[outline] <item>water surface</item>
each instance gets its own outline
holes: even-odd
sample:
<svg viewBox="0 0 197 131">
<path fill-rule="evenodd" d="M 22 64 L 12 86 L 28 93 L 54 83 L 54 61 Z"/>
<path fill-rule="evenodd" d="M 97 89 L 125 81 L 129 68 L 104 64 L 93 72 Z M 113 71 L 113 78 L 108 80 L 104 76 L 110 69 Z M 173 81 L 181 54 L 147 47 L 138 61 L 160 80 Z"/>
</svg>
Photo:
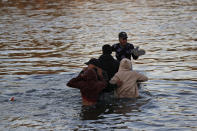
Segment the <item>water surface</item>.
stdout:
<svg viewBox="0 0 197 131">
<path fill-rule="evenodd" d="M 115 0 L 92 1 L 86 0 L 64 0 L 54 1 L 34 0 L 30 1 L 24 0 L 19 1 L 3 0 L 0 3 L 0 104 L 0 129 L 13 131 L 32 130 L 112 130 L 120 129 L 127 130 L 183 130 L 181 131 L 197 130 L 197 118 L 196 114 L 197 110 L 197 56 L 197 1 L 193 0 L 140 0 L 136 1 L 125 0 L 121 1 Z M 133 68 L 145 73 L 149 77 L 149 81 L 142 84 L 140 91 L 141 98 L 136 100 L 121 100 L 111 99 L 105 103 L 99 103 L 96 107 L 87 108 L 82 106 L 79 90 L 73 89 L 66 86 L 67 81 L 76 76 L 81 69 L 85 66 L 84 62 L 88 61 L 91 57 L 98 57 L 101 53 L 101 49 L 102 45 L 107 44 L 111 45 L 118 42 L 118 32 L 125 31 L 128 35 L 128 41 L 146 50 L 146 54 L 137 60 L 133 60 Z M 8 101 L 12 97 L 16 98 L 14 102 Z"/>
</svg>

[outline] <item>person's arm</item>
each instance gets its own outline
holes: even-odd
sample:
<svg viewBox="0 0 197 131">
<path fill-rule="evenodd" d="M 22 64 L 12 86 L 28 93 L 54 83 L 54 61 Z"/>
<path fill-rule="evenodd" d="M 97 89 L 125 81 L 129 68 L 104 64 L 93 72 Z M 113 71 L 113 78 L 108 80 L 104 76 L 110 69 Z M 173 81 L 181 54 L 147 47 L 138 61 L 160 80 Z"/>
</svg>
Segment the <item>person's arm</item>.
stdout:
<svg viewBox="0 0 197 131">
<path fill-rule="evenodd" d="M 112 90 L 117 88 L 121 86 L 123 84 L 122 81 L 118 80 L 117 79 L 116 84 L 111 84 L 110 81 L 108 86 L 110 86 L 108 88 L 112 89 Z"/>
<path fill-rule="evenodd" d="M 134 60 L 137 60 L 139 56 L 136 56 L 133 52 L 134 48 L 133 44 L 130 44 L 130 46 L 131 54 Z"/>
<path fill-rule="evenodd" d="M 132 52 L 132 56 L 134 60 L 137 60 L 139 56 L 135 56 Z"/>
<path fill-rule="evenodd" d="M 107 83 L 104 81 L 98 81 L 97 86 L 96 84 L 96 88 L 97 92 L 101 92 L 103 89 L 107 87 Z"/>
<path fill-rule="evenodd" d="M 81 89 L 80 84 L 81 78 L 77 77 L 78 78 L 72 78 L 72 79 L 68 81 L 67 86 L 69 87 Z"/>
<path fill-rule="evenodd" d="M 102 72 L 103 78 L 105 81 L 106 82 L 110 81 L 109 80 L 109 78 L 107 72 L 103 70 Z"/>
<path fill-rule="evenodd" d="M 111 84 L 118 84 L 118 81 L 120 81 L 119 77 L 115 74 L 111 79 L 109 82 Z"/>
<path fill-rule="evenodd" d="M 87 67 L 84 67 L 80 73 L 78 74 L 80 75 L 84 73 L 87 69 Z"/>
<path fill-rule="evenodd" d="M 148 77 L 142 74 L 138 73 L 137 74 L 136 76 L 138 77 L 137 82 L 141 82 L 148 81 Z"/>
<path fill-rule="evenodd" d="M 97 67 L 97 71 L 99 78 L 97 78 L 101 81 L 105 80 L 107 83 L 109 80 L 108 76 L 106 72 L 107 71 L 102 70 L 101 68 Z"/>
<path fill-rule="evenodd" d="M 115 52 L 116 51 L 115 47 L 116 45 L 115 44 L 111 46 L 112 52 Z"/>
<path fill-rule="evenodd" d="M 81 89 L 87 85 L 86 82 L 87 84 L 86 80 L 87 80 L 86 76 L 82 75 L 84 74 L 79 74 L 76 78 L 72 78 L 69 82 L 68 80 L 67 86 L 74 88 L 76 88 Z"/>
</svg>

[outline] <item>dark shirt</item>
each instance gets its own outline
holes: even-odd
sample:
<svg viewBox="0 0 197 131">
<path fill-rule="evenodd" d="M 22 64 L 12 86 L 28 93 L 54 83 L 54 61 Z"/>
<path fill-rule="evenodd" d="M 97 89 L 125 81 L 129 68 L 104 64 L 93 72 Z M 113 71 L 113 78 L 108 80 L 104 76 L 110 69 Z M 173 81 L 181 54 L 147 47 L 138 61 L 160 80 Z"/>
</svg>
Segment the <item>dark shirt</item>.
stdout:
<svg viewBox="0 0 197 131">
<path fill-rule="evenodd" d="M 109 79 L 107 82 L 107 86 L 102 92 L 102 93 L 106 92 L 110 92 L 114 90 L 116 87 L 117 89 L 117 85 L 115 84 L 110 84 L 109 81 L 115 74 L 116 73 L 118 72 L 119 66 L 119 62 L 113 58 L 114 57 L 110 54 L 104 54 L 100 56 L 98 60 L 100 61 L 101 66 L 102 70 L 106 71 L 107 74 Z"/>
<path fill-rule="evenodd" d="M 118 73 L 119 63 L 119 62 L 113 58 L 114 57 L 109 54 L 104 54 L 100 56 L 98 60 L 100 61 L 101 67 L 102 69 L 106 71 L 109 78 L 109 80 L 114 76 L 117 71 Z"/>
<path fill-rule="evenodd" d="M 119 43 L 112 45 L 112 51 L 116 52 L 116 57 L 118 61 L 120 61 L 124 58 L 132 59 L 131 58 L 132 55 L 133 59 L 136 59 L 134 60 L 138 59 L 138 56 L 136 56 L 131 52 L 134 48 L 133 44 L 127 43 L 124 47 L 120 45 L 122 44 Z"/>
</svg>

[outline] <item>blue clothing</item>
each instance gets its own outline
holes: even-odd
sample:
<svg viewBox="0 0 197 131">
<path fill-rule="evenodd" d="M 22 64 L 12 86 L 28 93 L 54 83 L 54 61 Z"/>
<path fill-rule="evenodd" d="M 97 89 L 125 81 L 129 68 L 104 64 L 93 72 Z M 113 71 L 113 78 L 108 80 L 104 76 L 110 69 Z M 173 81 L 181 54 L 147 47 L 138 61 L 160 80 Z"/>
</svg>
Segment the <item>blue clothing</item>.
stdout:
<svg viewBox="0 0 197 131">
<path fill-rule="evenodd" d="M 131 56 L 134 58 L 132 59 L 136 59 L 134 60 L 138 59 L 138 56 L 135 56 L 132 52 L 132 51 L 134 48 L 133 44 L 127 43 L 124 47 L 120 45 L 122 44 L 118 43 L 113 45 L 112 46 L 112 51 L 116 52 L 116 57 L 118 61 L 120 61 L 124 58 L 127 58 L 131 60 Z"/>
</svg>

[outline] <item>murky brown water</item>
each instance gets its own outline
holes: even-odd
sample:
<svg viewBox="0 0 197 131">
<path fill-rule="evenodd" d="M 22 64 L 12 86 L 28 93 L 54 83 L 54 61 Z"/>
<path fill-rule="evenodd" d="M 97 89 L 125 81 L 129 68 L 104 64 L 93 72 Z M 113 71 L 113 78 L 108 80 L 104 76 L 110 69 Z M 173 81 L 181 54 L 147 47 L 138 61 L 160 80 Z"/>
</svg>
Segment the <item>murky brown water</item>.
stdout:
<svg viewBox="0 0 197 131">
<path fill-rule="evenodd" d="M 87 0 L 64 0 L 54 1 L 34 0 L 30 1 L 26 0 L 17 1 L 7 0 L 1 0 L 0 3 L 0 109 L 0 129 L 17 131 L 28 130 L 112 130 L 118 129 L 133 130 L 197 130 L 197 118 L 196 114 L 197 110 L 197 19 L 197 0 L 125 0 L 121 1 L 115 0 L 97 0 L 93 1 Z M 106 104 L 101 104 L 96 107 L 88 109 L 81 106 L 81 101 L 80 94 L 78 90 L 66 87 L 65 84 L 69 79 L 77 75 L 87 60 L 92 57 L 98 57 L 101 53 L 101 48 L 103 44 L 113 44 L 118 42 L 118 33 L 125 30 L 129 36 L 128 41 L 146 50 L 147 54 L 134 61 L 134 68 L 143 72 L 148 76 L 150 80 L 142 85 L 141 94 L 142 98 L 137 100 L 111 100 Z M 8 99 L 14 95 L 15 101 L 11 103 Z"/>
</svg>

